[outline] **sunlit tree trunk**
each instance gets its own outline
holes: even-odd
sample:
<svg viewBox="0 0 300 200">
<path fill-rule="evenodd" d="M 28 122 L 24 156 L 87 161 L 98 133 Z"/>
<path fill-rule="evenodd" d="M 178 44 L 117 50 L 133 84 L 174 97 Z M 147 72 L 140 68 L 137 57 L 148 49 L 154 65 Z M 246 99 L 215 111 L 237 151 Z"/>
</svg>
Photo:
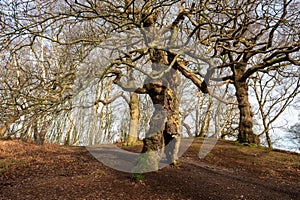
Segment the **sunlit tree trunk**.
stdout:
<svg viewBox="0 0 300 200">
<path fill-rule="evenodd" d="M 165 107 L 167 114 L 167 121 L 166 126 L 164 132 L 164 136 L 165 144 L 163 145 L 168 145 L 165 149 L 166 156 L 169 163 L 176 164 L 178 157 L 178 153 L 181 137 L 181 132 L 180 128 L 181 126 L 181 122 L 179 114 L 179 106 L 180 104 L 178 99 L 175 94 L 174 90 L 170 90 L 166 92 L 169 93 L 166 95 L 167 101 Z"/>
<path fill-rule="evenodd" d="M 201 122 L 200 117 L 200 108 L 201 108 L 203 104 L 203 99 L 205 98 L 201 98 L 200 92 L 198 92 L 197 95 L 197 101 L 196 110 L 195 129 L 195 137 L 199 137 L 200 129 Z"/>
<path fill-rule="evenodd" d="M 34 143 L 37 145 L 43 145 L 45 140 L 46 132 L 47 132 L 48 124 L 46 117 L 44 117 L 40 119 L 34 119 L 34 121 L 32 123 Z"/>
<path fill-rule="evenodd" d="M 139 101 L 138 94 L 131 92 L 130 95 L 129 107 L 130 111 L 130 123 L 129 134 L 127 140 L 127 145 L 132 145 L 137 142 L 139 134 L 139 119 L 140 115 L 139 110 Z"/>
<path fill-rule="evenodd" d="M 203 137 L 207 136 L 209 129 L 210 122 L 212 110 L 213 109 L 213 105 L 211 97 L 209 97 L 208 102 L 208 106 L 203 120 L 202 123 L 199 135 L 199 137 Z"/>
<path fill-rule="evenodd" d="M 253 115 L 251 111 L 251 106 L 249 101 L 248 88 L 248 83 L 240 77 L 244 74 L 246 70 L 246 66 L 242 65 L 240 65 L 235 67 L 234 71 L 235 75 L 235 79 L 234 84 L 236 91 L 236 95 L 238 102 L 238 107 L 240 112 L 239 131 L 238 137 L 238 141 L 242 143 L 247 143 L 260 144 L 258 136 L 255 135 L 253 131 Z"/>
<path fill-rule="evenodd" d="M 4 124 L 0 126 L 0 138 L 4 137 L 6 132 L 8 131 L 11 124 L 15 122 L 16 119 L 15 118 L 11 116 Z"/>
<path fill-rule="evenodd" d="M 180 76 L 176 70 L 172 70 L 161 79 L 151 80 L 146 80 L 146 84 L 148 81 L 149 83 L 144 85 L 153 103 L 155 110 L 150 122 L 150 128 L 144 140 L 144 146 L 142 152 L 151 152 L 155 151 L 158 153 L 160 149 L 164 147 L 166 157 L 169 163 L 176 164 L 177 159 L 178 159 L 177 155 L 181 137 L 180 124 L 181 124 L 179 114 L 179 104 L 180 104 L 175 92 L 177 88 L 179 80 L 178 76 Z M 153 53 L 152 63 L 152 68 L 154 72 L 160 71 L 162 67 L 166 65 L 168 61 L 165 58 L 165 52 L 160 50 L 155 50 Z M 156 159 L 156 154 L 153 159 Z"/>
<path fill-rule="evenodd" d="M 153 79 L 149 77 L 146 79 L 143 87 L 152 100 L 154 107 L 154 112 L 150 122 L 150 127 L 143 142 L 144 144 L 142 152 L 151 156 L 148 159 L 148 165 L 152 167 L 154 171 L 158 168 L 159 150 L 164 147 L 165 154 L 168 161 L 170 163 L 176 164 L 178 157 L 177 155 L 181 138 L 180 125 L 181 123 L 179 113 L 179 100 L 176 96 L 177 88 L 179 84 L 179 74 L 176 67 L 172 67 L 172 70 L 166 71 L 175 58 L 176 59 L 175 55 L 167 51 L 154 48 L 150 48 L 149 51 L 152 71 L 152 75 L 160 77 Z M 147 39 L 149 41 L 153 40 L 150 36 L 161 37 L 156 34 L 155 27 L 157 19 L 158 13 L 152 11 L 152 1 L 146 0 L 145 3 L 145 8 L 141 16 L 146 18 L 143 23 L 144 30 L 151 33 Z M 173 30 L 169 44 L 173 44 L 178 33 L 178 28 L 174 25 Z M 180 17 L 179 21 L 183 19 Z"/>
<path fill-rule="evenodd" d="M 148 152 L 155 151 L 159 154 L 159 150 L 165 147 L 166 157 L 169 163 L 176 163 L 179 143 L 181 138 L 180 128 L 179 107 L 179 102 L 175 95 L 173 91 L 168 89 L 162 89 L 160 94 L 158 94 L 154 91 L 159 88 L 154 85 L 152 92 L 149 93 L 154 104 L 154 112 L 150 122 L 150 128 L 146 135 L 144 141 L 143 152 Z"/>
</svg>

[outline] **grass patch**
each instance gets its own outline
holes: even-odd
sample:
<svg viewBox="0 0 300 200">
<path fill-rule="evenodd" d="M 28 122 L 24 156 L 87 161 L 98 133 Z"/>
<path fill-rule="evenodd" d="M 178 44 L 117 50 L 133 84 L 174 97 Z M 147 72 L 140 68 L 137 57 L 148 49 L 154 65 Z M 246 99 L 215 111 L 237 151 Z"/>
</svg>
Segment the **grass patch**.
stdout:
<svg viewBox="0 0 300 200">
<path fill-rule="evenodd" d="M 246 146 L 252 148 L 259 148 L 261 147 L 257 145 L 252 143 L 242 143 L 237 141 L 233 143 L 238 146 Z"/>
<path fill-rule="evenodd" d="M 132 175 L 133 179 L 137 182 L 140 182 L 144 180 L 145 178 L 145 176 L 143 174 L 139 173 L 133 173 Z"/>
</svg>

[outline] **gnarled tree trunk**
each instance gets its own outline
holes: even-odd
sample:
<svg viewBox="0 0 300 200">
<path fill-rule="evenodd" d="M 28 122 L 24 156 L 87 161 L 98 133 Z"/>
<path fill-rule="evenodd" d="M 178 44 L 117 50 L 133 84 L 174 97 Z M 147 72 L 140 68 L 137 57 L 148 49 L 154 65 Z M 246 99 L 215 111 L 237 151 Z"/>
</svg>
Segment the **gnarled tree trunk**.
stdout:
<svg viewBox="0 0 300 200">
<path fill-rule="evenodd" d="M 169 72 L 165 73 L 163 77 L 156 79 L 147 78 L 145 82 L 144 87 L 149 95 L 153 103 L 155 109 L 150 123 L 150 128 L 144 140 L 144 146 L 142 151 L 143 153 L 152 152 L 150 160 L 151 165 L 156 165 L 159 163 L 154 161 L 159 159 L 161 150 L 164 149 L 168 163 L 171 164 L 176 164 L 178 157 L 177 155 L 181 138 L 180 124 L 179 107 L 179 101 L 176 95 L 176 90 L 179 83 L 179 75 L 177 70 L 174 69 Z M 153 50 L 152 65 L 152 72 L 158 74 L 165 71 L 168 66 L 168 60 L 172 59 L 172 55 L 169 55 L 167 60 L 166 57 L 166 52 L 161 50 Z"/>
<path fill-rule="evenodd" d="M 178 159 L 177 155 L 181 138 L 180 127 L 179 106 L 179 102 L 174 93 L 171 89 L 152 84 L 147 85 L 149 93 L 154 105 L 154 109 L 155 109 L 150 122 L 150 128 L 146 135 L 142 152 L 144 153 L 149 152 L 156 152 L 156 158 L 153 159 L 159 159 L 160 154 L 162 149 L 164 149 L 168 163 L 172 164 L 176 164 L 177 159 Z"/>
<path fill-rule="evenodd" d="M 238 137 L 238 141 L 242 143 L 245 143 L 260 144 L 258 136 L 254 134 L 253 129 L 253 115 L 251 111 L 251 106 L 249 100 L 248 89 L 248 85 L 246 81 L 242 79 L 242 75 L 244 74 L 246 67 L 244 66 L 238 66 L 234 71 L 236 79 L 235 78 L 234 84 L 236 91 L 236 95 L 238 102 L 238 107 L 240 112 L 239 131 Z"/>
</svg>

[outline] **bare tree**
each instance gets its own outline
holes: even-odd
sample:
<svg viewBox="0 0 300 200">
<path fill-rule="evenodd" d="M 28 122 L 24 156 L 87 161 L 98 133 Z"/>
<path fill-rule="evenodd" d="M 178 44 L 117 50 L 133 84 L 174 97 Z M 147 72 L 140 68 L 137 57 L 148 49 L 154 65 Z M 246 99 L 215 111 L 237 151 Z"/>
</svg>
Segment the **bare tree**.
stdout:
<svg viewBox="0 0 300 200">
<path fill-rule="evenodd" d="M 259 139 L 253 132 L 253 116 L 248 96 L 248 85 L 247 80 L 253 76 L 257 72 L 267 72 L 278 69 L 282 65 L 289 67 L 293 67 L 299 64 L 299 11 L 299 2 L 295 1 L 284 1 L 280 2 L 274 1 L 249 1 L 238 0 L 234 1 L 202 1 L 197 4 L 196 8 L 198 18 L 194 17 L 191 21 L 195 27 L 193 34 L 197 35 L 198 41 L 206 48 L 210 50 L 209 57 L 214 58 L 214 64 L 209 63 L 206 72 L 198 66 L 198 72 L 205 79 L 204 85 L 209 85 L 209 81 L 228 81 L 234 85 L 240 112 L 239 131 L 238 139 L 240 142 L 259 143 Z M 221 78 L 215 77 L 215 73 L 221 70 L 223 70 Z M 193 18 L 190 14 L 189 19 Z"/>
<path fill-rule="evenodd" d="M 28 1 L 24 2 L 20 1 L 11 5 L 5 2 L 1 3 L 2 13 L 1 24 L 4 28 L 0 36 L 3 51 L 9 48 L 15 53 L 35 45 L 40 37 L 49 42 L 65 46 L 74 57 L 67 65 L 74 66 L 75 71 L 79 68 L 88 70 L 92 76 L 100 81 L 104 78 L 114 78 L 114 83 L 124 90 L 141 94 L 148 94 L 154 106 L 154 112 L 150 122 L 150 127 L 144 140 L 144 152 L 155 152 L 165 145 L 171 148 L 165 148 L 169 162 L 176 163 L 178 147 L 181 136 L 181 122 L 179 112 L 180 101 L 177 92 L 180 81 L 180 74 L 188 79 L 202 91 L 223 102 L 223 98 L 218 96 L 210 89 L 210 85 L 216 85 L 220 82 L 234 84 L 240 115 L 238 140 L 242 142 L 259 143 L 257 136 L 253 133 L 253 121 L 251 107 L 248 96 L 248 80 L 257 72 L 267 72 L 278 69 L 282 65 L 289 67 L 299 66 L 299 4 L 296 0 L 272 1 L 253 0 L 217 1 L 212 0 L 200 1 L 159 0 L 155 1 L 148 0 L 130 1 L 74 1 L 70 0 Z M 104 60 L 97 66 L 83 65 L 85 58 L 99 50 L 103 50 L 99 56 Z M 146 78 L 137 85 L 127 84 L 130 77 L 125 75 L 128 67 Z M 56 93 L 61 104 L 68 95 L 68 82 Z M 70 76 L 74 71 L 61 74 L 62 77 Z M 159 156 L 154 153 L 152 162 Z"/>
<path fill-rule="evenodd" d="M 269 131 L 272 129 L 273 124 L 283 113 L 288 107 L 290 107 L 295 100 L 296 96 L 299 95 L 300 89 L 299 69 L 295 68 L 288 71 L 280 68 L 276 71 L 265 73 L 257 73 L 255 78 L 251 79 L 253 80 L 252 88 L 253 88 L 258 105 L 258 110 L 261 120 L 263 126 L 263 130 L 259 134 L 259 136 L 265 135 L 268 146 L 272 149 L 272 143 Z"/>
</svg>

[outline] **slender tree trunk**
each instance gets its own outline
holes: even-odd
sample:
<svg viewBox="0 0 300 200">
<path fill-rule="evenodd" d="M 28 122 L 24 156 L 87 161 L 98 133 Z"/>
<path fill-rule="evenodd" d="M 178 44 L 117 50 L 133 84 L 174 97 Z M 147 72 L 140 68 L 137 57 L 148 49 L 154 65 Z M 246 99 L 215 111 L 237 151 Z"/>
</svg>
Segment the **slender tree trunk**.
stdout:
<svg viewBox="0 0 300 200">
<path fill-rule="evenodd" d="M 261 136 L 264 134 L 265 134 L 266 140 L 269 148 L 271 149 L 273 148 L 271 139 L 269 131 L 269 124 L 267 122 L 267 116 L 264 114 L 263 107 L 260 106 L 261 113 L 264 129 L 264 131 L 260 134 L 258 135 Z"/>
<path fill-rule="evenodd" d="M 266 140 L 269 148 L 272 149 L 273 149 L 272 141 L 271 140 L 270 135 L 268 130 L 265 134 L 266 134 Z"/>
<path fill-rule="evenodd" d="M 130 97 L 129 107 L 130 109 L 130 123 L 129 134 L 127 140 L 127 145 L 132 145 L 137 142 L 138 138 L 139 128 L 139 119 L 140 115 L 139 110 L 139 101 L 138 94 L 131 92 Z"/>
<path fill-rule="evenodd" d="M 196 120 L 195 125 L 195 137 L 199 137 L 200 131 L 199 132 L 200 127 L 199 129 L 200 125 L 200 113 L 199 111 L 203 104 L 203 99 L 202 97 L 200 102 L 200 92 L 198 92 L 197 95 L 197 101 L 196 110 L 196 114 L 195 118 L 196 116 L 195 122 Z"/>
<path fill-rule="evenodd" d="M 253 115 L 251 111 L 251 108 L 248 95 L 248 85 L 246 81 L 236 80 L 238 81 L 235 81 L 236 94 L 238 102 L 238 107 L 240 112 L 239 131 L 238 137 L 238 141 L 244 143 L 250 143 L 259 144 L 259 138 L 253 132 Z"/>
<path fill-rule="evenodd" d="M 210 96 L 209 98 L 208 107 L 203 120 L 202 123 L 201 129 L 200 130 L 199 137 L 206 137 L 208 133 L 210 123 L 210 119 L 212 111 L 213 106 L 212 105 L 212 101 Z"/>
<path fill-rule="evenodd" d="M 195 135 L 194 133 L 195 137 L 199 137 L 199 126 L 200 122 L 199 117 L 199 109 L 197 106 L 196 110 L 196 114 L 195 118 L 196 116 L 195 122 L 196 120 L 195 127 Z"/>
<path fill-rule="evenodd" d="M 189 137 L 193 137 L 193 134 L 191 130 L 191 127 L 187 124 L 183 122 L 182 121 L 182 126 L 185 127 L 186 130 Z"/>
</svg>

